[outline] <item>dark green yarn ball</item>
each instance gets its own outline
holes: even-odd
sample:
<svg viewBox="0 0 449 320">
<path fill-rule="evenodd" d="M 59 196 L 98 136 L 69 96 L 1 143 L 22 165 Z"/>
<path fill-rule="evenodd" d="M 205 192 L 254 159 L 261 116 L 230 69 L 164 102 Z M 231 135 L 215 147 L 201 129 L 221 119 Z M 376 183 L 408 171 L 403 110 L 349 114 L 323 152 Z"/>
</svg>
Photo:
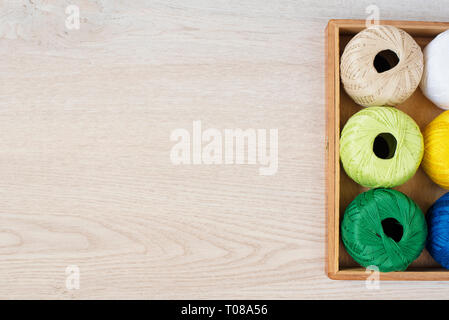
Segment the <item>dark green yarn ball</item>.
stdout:
<svg viewBox="0 0 449 320">
<path fill-rule="evenodd" d="M 341 226 L 341 236 L 347 251 L 359 264 L 365 267 L 372 266 L 377 266 L 381 272 L 402 271 L 419 256 L 425 245 L 427 234 L 427 225 L 422 211 L 414 201 L 399 191 L 381 188 L 367 191 L 357 196 L 346 209 Z"/>
</svg>

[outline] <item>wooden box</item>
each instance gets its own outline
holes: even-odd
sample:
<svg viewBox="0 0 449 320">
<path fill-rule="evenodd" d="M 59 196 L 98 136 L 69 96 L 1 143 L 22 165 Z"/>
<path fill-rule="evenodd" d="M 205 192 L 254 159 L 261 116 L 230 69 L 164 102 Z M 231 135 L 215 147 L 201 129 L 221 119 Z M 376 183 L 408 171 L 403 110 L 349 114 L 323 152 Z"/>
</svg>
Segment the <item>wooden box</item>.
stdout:
<svg viewBox="0 0 449 320">
<path fill-rule="evenodd" d="M 348 41 L 357 33 L 365 28 L 365 20 L 330 20 L 326 29 L 326 81 L 327 121 L 326 157 L 327 167 L 327 230 L 328 234 L 327 251 L 327 274 L 331 279 L 344 280 L 365 280 L 369 275 L 366 270 L 355 262 L 346 251 L 340 237 L 340 225 L 345 209 L 358 194 L 368 190 L 355 182 L 348 177 L 342 168 L 339 157 L 339 140 L 341 130 L 349 117 L 361 109 L 345 92 L 341 84 L 339 71 L 340 57 Z M 406 271 L 385 273 L 380 274 L 380 280 L 449 280 L 449 270 L 444 269 L 435 262 L 425 249 L 418 259 L 412 263 Z M 428 209 L 445 191 L 432 182 L 420 167 L 415 176 L 405 184 L 395 188 L 412 198 L 425 213 Z M 402 29 L 409 33 L 422 48 L 437 35 L 449 28 L 449 23 L 441 22 L 392 21 L 380 21 L 380 24 L 393 25 Z M 423 130 L 427 124 L 443 111 L 426 99 L 419 88 L 412 96 L 402 104 L 398 108 L 411 116 Z"/>
</svg>

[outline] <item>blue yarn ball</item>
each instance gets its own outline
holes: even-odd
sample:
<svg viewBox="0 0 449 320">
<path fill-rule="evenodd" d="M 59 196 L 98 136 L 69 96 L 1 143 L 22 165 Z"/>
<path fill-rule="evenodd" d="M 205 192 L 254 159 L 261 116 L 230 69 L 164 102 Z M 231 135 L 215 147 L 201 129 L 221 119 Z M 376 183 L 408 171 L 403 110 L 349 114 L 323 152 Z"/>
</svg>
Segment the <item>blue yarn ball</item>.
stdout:
<svg viewBox="0 0 449 320">
<path fill-rule="evenodd" d="M 427 249 L 435 261 L 436 261 L 445 268 L 449 270 L 449 192 L 448 192 L 437 200 L 429 209 L 426 216 L 428 227 Z"/>
</svg>

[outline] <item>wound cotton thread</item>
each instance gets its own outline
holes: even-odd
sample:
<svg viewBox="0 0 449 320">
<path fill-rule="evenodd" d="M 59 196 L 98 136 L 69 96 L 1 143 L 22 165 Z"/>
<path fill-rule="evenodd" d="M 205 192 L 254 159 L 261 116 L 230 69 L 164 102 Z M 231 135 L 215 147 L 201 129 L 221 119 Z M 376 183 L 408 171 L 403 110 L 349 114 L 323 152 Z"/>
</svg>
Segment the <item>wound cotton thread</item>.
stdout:
<svg viewBox="0 0 449 320">
<path fill-rule="evenodd" d="M 439 198 L 429 209 L 426 216 L 428 227 L 427 249 L 433 258 L 441 265 L 445 268 L 449 270 L 449 193 L 447 193 Z"/>
<path fill-rule="evenodd" d="M 425 148 L 423 162 L 422 162 L 424 170 L 431 179 L 433 181 L 441 187 L 445 189 L 449 189 L 449 111 L 445 111 L 433 120 L 424 130 L 424 138 Z"/>
<path fill-rule="evenodd" d="M 419 256 L 425 245 L 427 233 L 427 227 L 424 215 L 415 202 L 405 195 L 398 191 L 390 189 L 373 189 L 357 196 L 346 209 L 341 226 L 341 237 L 347 251 L 363 268 L 373 265 L 378 267 L 380 272 L 403 271 Z"/>
<path fill-rule="evenodd" d="M 415 174 L 423 157 L 424 144 L 422 135 L 418 126 L 413 119 L 403 112 L 393 107 L 369 107 L 358 112 L 349 119 L 342 130 L 340 142 L 340 156 L 344 169 L 348 176 L 361 185 L 369 188 L 384 187 L 389 188 L 403 184 Z"/>
<path fill-rule="evenodd" d="M 449 109 L 449 63 L 448 59 L 449 45 L 449 29 L 436 37 L 426 46 L 423 52 L 424 58 L 424 69 L 420 87 L 424 95 L 436 105 L 440 108 L 445 109 Z"/>
<path fill-rule="evenodd" d="M 395 27 L 386 25 L 376 25 L 363 30 L 353 37 L 346 46 L 342 55 L 340 69 L 343 86 L 348 95 L 358 104 L 364 106 L 378 106 L 383 105 L 396 106 L 409 98 L 418 86 L 421 80 L 423 69 L 423 55 L 420 47 L 411 36 L 404 31 Z"/>
</svg>

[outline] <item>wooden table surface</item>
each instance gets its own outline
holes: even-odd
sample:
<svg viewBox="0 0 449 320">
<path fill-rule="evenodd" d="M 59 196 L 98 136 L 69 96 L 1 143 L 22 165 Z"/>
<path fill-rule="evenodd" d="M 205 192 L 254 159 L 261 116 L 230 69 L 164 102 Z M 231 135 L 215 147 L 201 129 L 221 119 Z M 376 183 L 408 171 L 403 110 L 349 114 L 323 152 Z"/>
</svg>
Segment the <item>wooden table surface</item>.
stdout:
<svg viewBox="0 0 449 320">
<path fill-rule="evenodd" d="M 0 1 L 0 166 L 0 298 L 72 299 L 125 298 L 149 299 L 242 298 L 256 299 L 375 298 L 448 298 L 449 282 L 381 282 L 379 290 L 368 290 L 363 281 L 331 281 L 325 275 L 325 204 L 324 143 L 325 135 L 324 76 L 324 28 L 330 18 L 365 18 L 369 1 L 262 1 L 203 0 L 155 1 L 21 1 Z M 194 120 L 200 120 L 204 128 L 279 129 L 279 167 L 276 175 L 260 176 L 256 165 L 172 165 L 170 133 L 179 127 L 191 131 Z M 399 1 L 377 0 L 381 19 L 445 21 L 449 15 L 449 7 L 442 1 Z M 66 28 L 66 6 L 76 4 L 80 11 L 80 29 Z M 73 265 L 80 269 L 80 287 L 72 290 L 66 286 L 66 268 Z"/>
</svg>

